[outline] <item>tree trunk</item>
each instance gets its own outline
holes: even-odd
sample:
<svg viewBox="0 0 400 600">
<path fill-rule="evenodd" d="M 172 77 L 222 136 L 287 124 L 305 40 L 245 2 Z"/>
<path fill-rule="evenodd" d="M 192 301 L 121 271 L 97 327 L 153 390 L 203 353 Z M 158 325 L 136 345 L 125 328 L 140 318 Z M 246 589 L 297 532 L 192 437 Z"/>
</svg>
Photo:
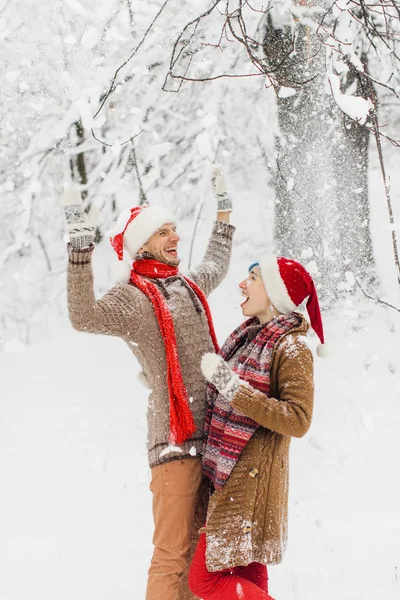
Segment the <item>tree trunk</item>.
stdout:
<svg viewBox="0 0 400 600">
<path fill-rule="evenodd" d="M 336 298 L 341 290 L 351 291 L 355 278 L 363 279 L 372 272 L 373 261 L 370 235 L 367 174 L 368 158 L 368 133 L 366 128 L 345 117 L 334 102 L 326 80 L 325 49 L 311 29 L 300 22 L 296 23 L 294 32 L 289 26 L 276 26 L 269 15 L 266 23 L 264 43 L 265 55 L 281 86 L 277 100 L 278 119 L 280 133 L 276 141 L 277 152 L 276 206 L 275 217 L 275 240 L 277 253 L 301 260 L 314 277 L 323 302 L 327 303 Z M 349 73 L 344 84 L 346 88 L 353 83 L 354 74 Z"/>
</svg>

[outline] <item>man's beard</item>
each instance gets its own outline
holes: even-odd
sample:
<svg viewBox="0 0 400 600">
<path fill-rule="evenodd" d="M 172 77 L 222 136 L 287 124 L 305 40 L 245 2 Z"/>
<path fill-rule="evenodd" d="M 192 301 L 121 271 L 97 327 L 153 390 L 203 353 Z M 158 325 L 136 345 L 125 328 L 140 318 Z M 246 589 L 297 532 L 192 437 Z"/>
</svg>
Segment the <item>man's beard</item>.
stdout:
<svg viewBox="0 0 400 600">
<path fill-rule="evenodd" d="M 156 260 L 157 260 L 166 264 L 170 266 L 176 267 L 179 265 L 180 261 L 180 259 L 178 255 L 174 257 L 171 256 L 171 258 L 166 257 L 162 257 L 161 254 L 159 257 L 155 256 Z"/>
<path fill-rule="evenodd" d="M 147 251 L 146 251 L 141 254 L 137 255 L 137 259 L 141 260 L 142 259 L 149 259 L 156 260 L 169 266 L 177 267 L 180 263 L 180 259 L 178 256 L 174 257 L 172 257 L 169 259 L 160 254 L 156 252 L 154 254 Z"/>
</svg>

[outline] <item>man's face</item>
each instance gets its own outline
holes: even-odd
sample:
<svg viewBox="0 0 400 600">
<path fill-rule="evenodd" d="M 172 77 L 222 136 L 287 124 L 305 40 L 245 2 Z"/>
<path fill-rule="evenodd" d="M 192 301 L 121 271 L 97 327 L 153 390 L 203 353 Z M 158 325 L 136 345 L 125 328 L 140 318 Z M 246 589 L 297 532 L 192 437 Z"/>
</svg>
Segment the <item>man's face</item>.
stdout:
<svg viewBox="0 0 400 600">
<path fill-rule="evenodd" d="M 171 266 L 178 266 L 180 262 L 180 259 L 178 255 L 178 243 L 180 238 L 176 232 L 176 226 L 172 223 L 167 223 L 157 230 L 143 246 L 139 251 L 139 254 L 146 252 L 151 254 L 155 259 Z"/>
</svg>

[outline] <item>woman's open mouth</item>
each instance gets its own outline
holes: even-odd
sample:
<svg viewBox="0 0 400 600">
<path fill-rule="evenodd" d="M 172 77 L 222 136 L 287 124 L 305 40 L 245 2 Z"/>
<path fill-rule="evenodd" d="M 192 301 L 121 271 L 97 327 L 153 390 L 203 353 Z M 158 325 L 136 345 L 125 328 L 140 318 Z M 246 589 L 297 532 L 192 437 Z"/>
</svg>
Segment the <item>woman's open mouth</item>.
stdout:
<svg viewBox="0 0 400 600">
<path fill-rule="evenodd" d="M 246 304 L 249 299 L 249 297 L 244 294 L 241 295 L 245 296 L 245 300 L 240 304 L 241 307 L 245 305 L 243 304 Z"/>
</svg>

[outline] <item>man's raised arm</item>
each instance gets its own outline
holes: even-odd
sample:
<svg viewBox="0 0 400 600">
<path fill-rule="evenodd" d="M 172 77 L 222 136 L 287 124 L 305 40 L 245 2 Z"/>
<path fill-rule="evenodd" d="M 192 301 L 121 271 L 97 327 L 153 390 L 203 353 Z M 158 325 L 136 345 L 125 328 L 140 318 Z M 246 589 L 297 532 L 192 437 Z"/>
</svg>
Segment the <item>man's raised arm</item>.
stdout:
<svg viewBox="0 0 400 600">
<path fill-rule="evenodd" d="M 232 210 L 232 203 L 228 195 L 222 172 L 221 165 L 213 165 L 212 177 L 211 181 L 213 190 L 217 203 L 217 219 L 214 224 L 212 232 L 204 258 L 200 265 L 193 272 L 189 273 L 189 277 L 198 285 L 207 296 L 219 285 L 226 275 L 229 267 L 234 229 L 229 223 L 230 217 Z"/>
<path fill-rule="evenodd" d="M 91 219 L 86 219 L 82 207 L 82 201 L 79 189 L 75 186 L 70 186 L 65 189 L 63 196 L 64 212 L 70 241 L 68 249 L 68 282 L 67 286 L 69 315 L 72 326 L 79 331 L 112 335 L 123 337 L 129 332 L 132 336 L 134 329 L 140 321 L 140 307 L 131 290 L 126 286 L 120 286 L 112 289 L 101 299 L 96 301 L 93 286 L 93 277 L 91 259 L 94 248 L 93 244 L 95 231 L 94 225 Z"/>
</svg>

